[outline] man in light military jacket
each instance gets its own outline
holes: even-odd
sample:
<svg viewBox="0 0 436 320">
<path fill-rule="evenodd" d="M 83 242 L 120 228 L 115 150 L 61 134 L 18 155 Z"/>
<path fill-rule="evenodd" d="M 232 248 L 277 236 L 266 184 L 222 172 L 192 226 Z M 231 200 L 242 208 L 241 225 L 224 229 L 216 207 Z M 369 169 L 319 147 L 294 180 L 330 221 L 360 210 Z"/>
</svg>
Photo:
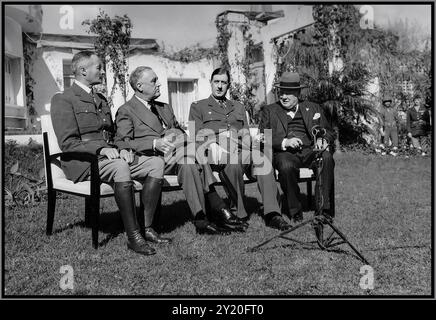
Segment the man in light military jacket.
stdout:
<svg viewBox="0 0 436 320">
<path fill-rule="evenodd" d="M 214 170 L 219 171 L 227 192 L 236 208 L 237 216 L 243 219 L 249 219 L 245 206 L 245 189 L 243 176 L 245 172 L 250 176 L 253 165 L 247 157 L 251 155 L 240 151 L 251 147 L 243 144 L 249 134 L 248 124 L 244 106 L 238 102 L 225 98 L 230 84 L 230 75 L 227 69 L 219 68 L 213 71 L 210 81 L 212 94 L 209 98 L 195 102 L 191 106 L 189 120 L 194 121 L 197 140 L 202 141 L 206 137 L 217 140 L 209 145 L 208 152 L 213 164 L 211 165 Z M 271 165 L 266 173 L 255 175 L 262 198 L 264 210 L 263 215 L 266 225 L 281 230 L 285 230 L 291 227 L 283 218 L 279 204 L 280 195 Z M 237 154 L 238 161 L 234 164 L 231 160 L 233 154 Z M 239 141 L 235 149 L 231 139 Z"/>
</svg>

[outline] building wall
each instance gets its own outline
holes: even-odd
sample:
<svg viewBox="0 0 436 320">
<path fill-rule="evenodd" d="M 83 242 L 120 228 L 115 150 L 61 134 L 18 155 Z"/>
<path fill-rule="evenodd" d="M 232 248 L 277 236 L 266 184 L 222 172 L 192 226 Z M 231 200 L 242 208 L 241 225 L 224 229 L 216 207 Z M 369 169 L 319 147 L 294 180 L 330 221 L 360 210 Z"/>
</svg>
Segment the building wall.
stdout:
<svg viewBox="0 0 436 320">
<path fill-rule="evenodd" d="M 32 74 L 36 83 L 34 87 L 35 109 L 38 115 L 48 114 L 50 110 L 50 103 L 52 96 L 56 93 L 64 90 L 63 77 L 63 60 L 71 60 L 73 56 L 71 49 L 61 48 L 49 48 L 45 47 L 37 50 L 37 59 L 34 64 Z"/>
<path fill-rule="evenodd" d="M 8 73 L 8 79 L 4 79 L 9 83 L 5 89 L 9 91 L 5 95 L 4 107 L 5 123 L 5 127 L 14 128 L 24 128 L 26 124 L 27 113 L 25 91 L 24 65 L 22 35 L 22 28 L 20 24 L 10 17 L 6 16 L 5 18 L 4 43 L 4 52 L 7 57 L 11 59 L 11 77 Z M 6 100 L 6 96 L 11 99 Z"/>
</svg>

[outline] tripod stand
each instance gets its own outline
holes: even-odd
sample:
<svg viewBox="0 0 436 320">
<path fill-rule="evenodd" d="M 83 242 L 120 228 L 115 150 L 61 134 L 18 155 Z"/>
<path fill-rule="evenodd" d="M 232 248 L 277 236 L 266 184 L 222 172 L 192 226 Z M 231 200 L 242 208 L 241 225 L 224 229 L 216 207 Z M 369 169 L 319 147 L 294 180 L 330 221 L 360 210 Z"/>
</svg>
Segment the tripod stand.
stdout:
<svg viewBox="0 0 436 320">
<path fill-rule="evenodd" d="M 317 243 L 321 249 L 329 251 L 333 248 L 345 243 L 349 245 L 349 246 L 359 258 L 363 262 L 368 265 L 370 264 L 359 251 L 355 248 L 341 231 L 335 226 L 331 217 L 323 213 L 323 201 L 324 203 L 322 188 L 322 177 L 321 173 L 323 169 L 323 164 L 322 153 L 327 151 L 327 147 L 321 148 L 317 147 L 313 150 L 316 152 L 314 161 L 312 163 L 312 167 L 315 171 L 316 177 L 316 191 L 315 189 L 316 204 L 315 213 L 313 217 L 298 224 L 289 229 L 284 231 L 277 235 L 272 237 L 256 246 L 248 249 L 249 252 L 253 252 L 275 239 L 277 238 L 281 238 L 295 242 L 304 245 L 305 243 L 292 238 L 287 237 L 286 235 L 306 225 L 311 224 L 314 229 Z M 332 230 L 329 236 L 324 237 L 324 227 L 325 225 L 329 226 Z M 314 139 L 315 138 L 316 134 L 314 134 Z"/>
</svg>

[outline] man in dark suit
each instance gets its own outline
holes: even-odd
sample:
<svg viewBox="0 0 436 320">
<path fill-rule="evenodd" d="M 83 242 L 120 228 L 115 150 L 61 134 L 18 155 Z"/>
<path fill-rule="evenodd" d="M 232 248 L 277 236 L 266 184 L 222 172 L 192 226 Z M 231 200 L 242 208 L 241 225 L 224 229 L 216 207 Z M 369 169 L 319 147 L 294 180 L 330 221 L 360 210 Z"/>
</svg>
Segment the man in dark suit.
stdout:
<svg viewBox="0 0 436 320">
<path fill-rule="evenodd" d="M 241 103 L 225 98 L 230 84 L 230 75 L 227 69 L 217 68 L 211 75 L 211 84 L 212 94 L 209 98 L 195 102 L 191 105 L 189 119 L 195 122 L 196 140 L 203 141 L 206 137 L 214 142 L 209 145 L 208 152 L 214 168 L 219 171 L 223 183 L 227 184 L 226 188 L 233 191 L 228 193 L 236 207 L 238 218 L 248 218 L 244 203 L 244 181 L 243 176 L 246 172 L 251 177 L 251 170 L 254 169 L 253 173 L 256 178 L 263 202 L 264 210 L 263 216 L 267 225 L 273 228 L 285 230 L 291 226 L 282 218 L 279 202 L 280 197 L 271 164 L 265 172 L 254 165 L 251 158 L 251 141 L 245 109 Z M 232 161 L 233 157 L 237 161 Z"/>
<path fill-rule="evenodd" d="M 296 222 L 302 221 L 302 206 L 299 198 L 300 192 L 297 181 L 299 173 L 299 168 L 309 166 L 315 158 L 315 154 L 312 136 L 312 129 L 315 125 L 319 125 L 326 130 L 326 139 L 329 145 L 335 141 L 335 135 L 319 105 L 308 101 L 299 101 L 301 87 L 298 73 L 287 72 L 282 75 L 280 82 L 275 85 L 278 90 L 279 101 L 269 105 L 264 106 L 261 112 L 259 128 L 261 132 L 266 129 L 272 129 L 273 164 L 279 173 L 279 181 L 287 199 L 286 203 L 289 216 Z M 323 208 L 324 214 L 331 217 L 330 198 L 330 191 L 332 187 L 334 170 L 334 161 L 332 155 L 328 150 L 322 153 L 323 162 L 322 179 L 322 192 L 324 201 Z"/>
<path fill-rule="evenodd" d="M 215 180 L 212 171 L 208 164 L 202 165 L 196 163 L 195 153 L 189 154 L 185 145 L 187 136 L 176 120 L 174 113 L 170 105 L 155 100 L 160 96 L 160 84 L 157 76 L 153 70 L 148 67 L 142 66 L 135 69 L 132 73 L 129 80 L 131 86 L 135 92 L 134 97 L 118 109 L 116 117 L 117 131 L 117 140 L 128 144 L 136 154 L 152 156 L 161 159 L 165 159 L 165 174 L 177 172 L 179 183 L 182 187 L 187 201 L 193 215 L 196 228 L 198 233 L 217 234 L 225 234 L 232 231 L 245 231 L 245 225 L 236 219 L 231 213 L 222 199 L 218 195 L 213 186 Z"/>
<path fill-rule="evenodd" d="M 136 211 L 133 179 L 144 180 L 141 195 L 144 206 L 144 212 L 145 220 L 152 220 L 161 188 L 155 181 L 163 177 L 163 161 L 144 156 L 134 163 L 128 163 L 131 155 L 126 144 L 120 143 L 114 144 L 113 139 L 115 129 L 111 117 L 111 112 L 105 97 L 98 93 L 94 93 L 92 86 L 100 83 L 104 74 L 101 61 L 95 53 L 88 51 L 83 51 L 74 55 L 72 62 L 72 69 L 75 75 L 75 81 L 71 88 L 55 95 L 51 102 L 51 116 L 54 129 L 60 147 L 63 152 L 84 152 L 98 155 L 99 161 L 100 181 L 113 184 L 115 199 L 118 205 L 128 240 L 127 244 L 129 249 L 144 255 L 150 255 L 155 254 L 155 249 L 149 246 L 140 233 L 140 229 L 136 216 Z M 90 163 L 77 160 L 63 161 L 61 158 L 61 166 L 67 177 L 75 183 L 89 179 Z M 161 238 L 161 242 L 168 242 L 168 239 Z"/>
</svg>

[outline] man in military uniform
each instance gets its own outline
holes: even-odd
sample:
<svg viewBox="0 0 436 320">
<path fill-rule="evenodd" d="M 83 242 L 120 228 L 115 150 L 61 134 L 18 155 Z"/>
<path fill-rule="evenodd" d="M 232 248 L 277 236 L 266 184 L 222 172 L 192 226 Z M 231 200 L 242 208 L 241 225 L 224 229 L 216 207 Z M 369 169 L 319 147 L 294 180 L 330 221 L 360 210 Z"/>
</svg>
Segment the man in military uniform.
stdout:
<svg viewBox="0 0 436 320">
<path fill-rule="evenodd" d="M 210 83 L 212 94 L 209 98 L 191 104 L 189 120 L 194 121 L 197 141 L 202 141 L 207 137 L 215 140 L 208 147 L 209 156 L 213 162 L 212 168 L 220 172 L 220 176 L 237 211 L 237 216 L 242 219 L 248 218 L 244 202 L 244 194 L 245 190 L 243 176 L 246 172 L 250 177 L 253 164 L 250 159 L 250 152 L 243 152 L 243 150 L 250 150 L 250 146 L 245 141 L 250 141 L 248 125 L 245 109 L 243 105 L 235 101 L 225 98 L 230 84 L 230 75 L 227 69 L 219 68 L 212 72 Z M 265 223 L 269 226 L 281 230 L 286 230 L 291 226 L 282 218 L 279 202 L 280 196 L 271 165 L 267 171 L 260 174 L 255 174 L 263 202 Z M 237 162 L 231 161 L 233 153 L 237 155 Z"/>
<path fill-rule="evenodd" d="M 178 175 L 178 181 L 182 188 L 193 216 L 197 232 L 209 234 L 222 234 L 234 231 L 245 231 L 244 224 L 236 219 L 231 213 L 224 202 L 215 191 L 213 185 L 215 181 L 212 170 L 208 164 L 201 165 L 196 163 L 195 152 L 191 155 L 186 152 L 185 145 L 187 135 L 176 120 L 174 113 L 170 105 L 155 100 L 160 96 L 160 85 L 157 75 L 150 67 L 142 66 L 135 69 L 130 76 L 129 82 L 135 93 L 131 99 L 118 109 L 116 117 L 117 131 L 117 140 L 128 144 L 136 154 L 152 156 L 156 158 L 165 160 L 165 175 L 174 172 Z M 186 158 L 191 156 L 191 160 Z"/>
<path fill-rule="evenodd" d="M 111 118 L 111 111 L 104 96 L 93 92 L 92 86 L 100 83 L 104 73 L 101 62 L 97 55 L 89 51 L 83 51 L 74 55 L 72 62 L 72 70 L 75 75 L 75 81 L 71 88 L 55 95 L 51 102 L 51 116 L 54 129 L 60 147 L 63 152 L 84 152 L 99 155 L 99 171 L 101 181 L 112 184 L 114 189 L 115 199 L 118 205 L 127 236 L 127 245 L 129 249 L 140 254 L 147 255 L 155 254 L 155 249 L 149 246 L 140 233 L 140 228 L 137 221 L 133 179 L 144 180 L 141 195 L 144 206 L 144 212 L 145 220 L 152 220 L 160 194 L 160 186 L 156 181 L 162 180 L 164 164 L 162 160 L 146 156 L 142 156 L 134 162 L 130 162 L 132 155 L 126 144 L 120 143 L 114 144 L 113 139 L 115 128 Z M 72 160 L 60 162 L 66 177 L 75 183 L 89 179 L 90 164 L 79 160 Z"/>
</svg>

